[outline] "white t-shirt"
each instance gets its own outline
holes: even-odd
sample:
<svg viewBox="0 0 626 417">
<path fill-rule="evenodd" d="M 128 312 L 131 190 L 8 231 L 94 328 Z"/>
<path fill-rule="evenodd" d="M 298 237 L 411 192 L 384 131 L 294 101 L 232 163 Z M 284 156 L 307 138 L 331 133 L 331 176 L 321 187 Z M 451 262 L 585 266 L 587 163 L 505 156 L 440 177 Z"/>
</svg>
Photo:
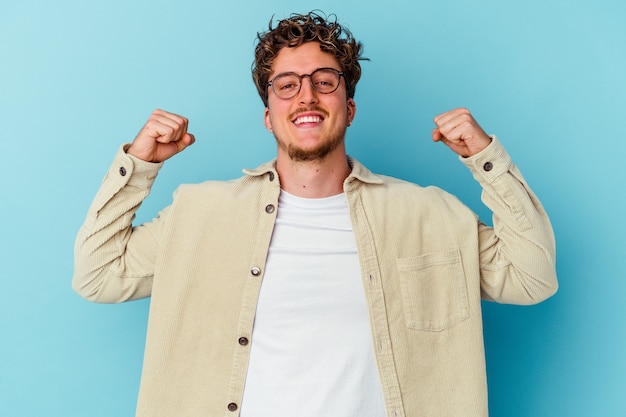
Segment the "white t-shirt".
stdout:
<svg viewBox="0 0 626 417">
<path fill-rule="evenodd" d="M 256 314 L 252 338 L 250 361 L 241 411 L 241 417 L 385 417 L 383 398 L 377 370 L 355 239 L 353 233 L 345 194 L 319 199 L 300 198 L 281 191 L 278 212 Z"/>
</svg>

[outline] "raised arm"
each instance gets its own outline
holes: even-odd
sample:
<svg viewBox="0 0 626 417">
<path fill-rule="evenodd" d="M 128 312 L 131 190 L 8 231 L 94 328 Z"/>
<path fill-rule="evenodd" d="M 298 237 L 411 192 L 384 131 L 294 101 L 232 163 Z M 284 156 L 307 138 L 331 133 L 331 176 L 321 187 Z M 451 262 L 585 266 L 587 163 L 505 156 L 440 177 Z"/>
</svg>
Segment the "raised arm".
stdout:
<svg viewBox="0 0 626 417">
<path fill-rule="evenodd" d="M 467 109 L 456 109 L 438 116 L 434 119 L 436 127 L 433 131 L 433 140 L 442 142 L 457 154 L 483 188 L 482 201 L 493 211 L 493 228 L 479 223 L 481 286 L 483 298 L 503 303 L 530 304 L 539 302 L 553 295 L 558 287 L 555 268 L 556 254 L 554 235 L 547 213 L 497 138 L 488 136 L 479 125 Z"/>
<path fill-rule="evenodd" d="M 83 297 L 91 301 L 106 303 L 113 303 L 148 297 L 151 293 L 153 273 L 159 242 L 160 229 L 169 209 L 165 209 L 154 221 L 135 227 L 131 226 L 136 211 L 149 193 L 162 162 L 183 150 L 194 142 L 194 137 L 187 132 L 188 121 L 183 117 L 157 109 L 152 114 L 133 142 L 120 148 L 95 197 L 75 240 L 75 260 L 72 286 Z"/>
</svg>

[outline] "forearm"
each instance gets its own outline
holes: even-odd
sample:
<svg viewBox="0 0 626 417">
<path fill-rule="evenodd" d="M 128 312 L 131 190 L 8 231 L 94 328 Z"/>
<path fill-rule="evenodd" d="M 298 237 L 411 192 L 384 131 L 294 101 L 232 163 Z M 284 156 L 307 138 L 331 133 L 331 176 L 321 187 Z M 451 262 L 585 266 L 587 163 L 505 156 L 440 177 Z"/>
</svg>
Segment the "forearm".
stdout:
<svg viewBox="0 0 626 417">
<path fill-rule="evenodd" d="M 544 209 L 498 140 L 494 138 L 492 144 L 482 152 L 470 158 L 462 159 L 463 163 L 470 169 L 483 188 L 482 201 L 493 211 L 493 227 L 479 225 L 481 280 L 483 298 L 499 302 L 518 304 L 531 304 L 539 302 L 553 295 L 558 286 L 555 269 L 555 240 L 549 219 Z"/>
<path fill-rule="evenodd" d="M 149 193 L 161 164 L 148 163 L 126 155 L 124 150 L 120 149 L 89 209 L 84 223 L 78 233 L 75 244 L 75 258 L 73 288 L 82 296 L 92 301 L 101 302 L 120 302 L 150 296 L 156 245 L 154 226 L 133 228 L 132 223 L 137 209 Z"/>
</svg>

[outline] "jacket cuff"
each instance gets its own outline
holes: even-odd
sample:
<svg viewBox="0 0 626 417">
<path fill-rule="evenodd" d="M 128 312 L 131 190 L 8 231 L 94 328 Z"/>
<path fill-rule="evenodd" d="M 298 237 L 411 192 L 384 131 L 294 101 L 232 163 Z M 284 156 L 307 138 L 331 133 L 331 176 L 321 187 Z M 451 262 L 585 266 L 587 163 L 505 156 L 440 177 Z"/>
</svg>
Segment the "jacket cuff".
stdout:
<svg viewBox="0 0 626 417">
<path fill-rule="evenodd" d="M 477 181 L 482 182 L 491 183 L 504 173 L 508 172 L 512 164 L 511 158 L 495 135 L 490 135 L 493 142 L 480 152 L 467 158 L 459 157 L 462 163 L 468 167 Z"/>
<path fill-rule="evenodd" d="M 159 163 L 146 162 L 127 153 L 130 143 L 120 146 L 117 152 L 107 174 L 107 179 L 112 179 L 121 187 L 127 185 L 139 188 L 151 187 L 155 180 L 159 170 L 163 166 L 163 162 Z"/>
</svg>

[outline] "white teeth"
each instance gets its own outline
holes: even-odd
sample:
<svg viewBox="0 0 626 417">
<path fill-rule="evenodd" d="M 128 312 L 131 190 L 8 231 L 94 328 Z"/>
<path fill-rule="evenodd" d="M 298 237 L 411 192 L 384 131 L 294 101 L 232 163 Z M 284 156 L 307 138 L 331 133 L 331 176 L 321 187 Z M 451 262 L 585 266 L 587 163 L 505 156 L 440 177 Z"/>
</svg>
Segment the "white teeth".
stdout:
<svg viewBox="0 0 626 417">
<path fill-rule="evenodd" d="M 296 125 L 304 123 L 317 123 L 321 122 L 321 117 L 317 116 L 304 116 L 296 119 L 294 122 Z"/>
</svg>

